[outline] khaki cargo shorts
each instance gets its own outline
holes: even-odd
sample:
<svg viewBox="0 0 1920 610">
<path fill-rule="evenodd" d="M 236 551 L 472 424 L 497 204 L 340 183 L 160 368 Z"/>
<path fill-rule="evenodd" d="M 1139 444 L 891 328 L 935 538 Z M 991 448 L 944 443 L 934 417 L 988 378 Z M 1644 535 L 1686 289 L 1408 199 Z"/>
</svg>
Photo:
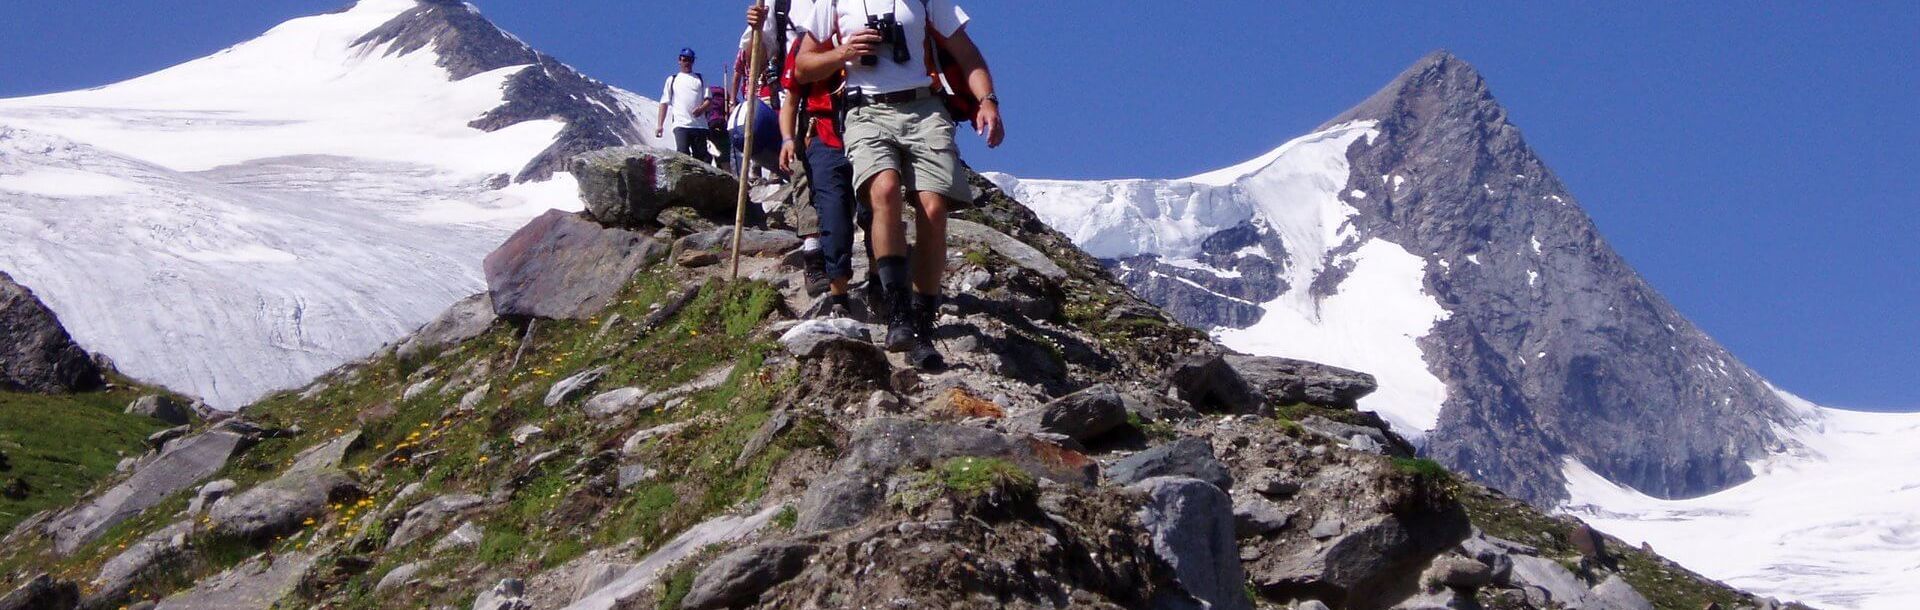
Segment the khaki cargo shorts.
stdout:
<svg viewBox="0 0 1920 610">
<path fill-rule="evenodd" d="M 939 97 L 928 97 L 905 104 L 875 104 L 858 107 L 848 111 L 844 132 L 847 153 L 854 170 L 855 183 L 864 199 L 871 179 L 883 171 L 892 170 L 899 172 L 908 192 L 931 192 L 940 194 L 963 206 L 973 201 L 972 188 L 965 179 L 955 141 L 955 126 Z"/>
</svg>

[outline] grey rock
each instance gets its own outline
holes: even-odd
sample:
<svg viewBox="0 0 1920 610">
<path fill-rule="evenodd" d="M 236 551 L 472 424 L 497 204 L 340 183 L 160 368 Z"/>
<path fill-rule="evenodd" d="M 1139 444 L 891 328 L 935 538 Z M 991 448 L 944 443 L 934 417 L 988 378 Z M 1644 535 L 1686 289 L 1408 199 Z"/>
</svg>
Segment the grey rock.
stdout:
<svg viewBox="0 0 1920 610">
<path fill-rule="evenodd" d="M 153 433 L 145 439 L 147 445 L 156 450 L 164 449 L 168 443 L 184 437 L 191 432 L 191 425 L 180 425 Z"/>
<path fill-rule="evenodd" d="M 228 461 L 249 439 L 241 433 L 222 427 L 198 435 L 170 443 L 159 454 L 138 467 L 128 479 L 87 502 L 62 514 L 48 523 L 45 530 L 53 539 L 56 552 L 67 554 L 97 537 L 107 529 L 155 505 L 175 493 L 197 484 L 222 469 Z"/>
<path fill-rule="evenodd" d="M 872 333 L 866 325 L 851 319 L 843 318 L 806 320 L 784 333 L 779 340 L 788 351 L 796 356 L 804 358 L 814 358 L 823 355 L 831 345 L 838 342 L 854 342 L 872 344 Z"/>
<path fill-rule="evenodd" d="M 622 453 L 629 456 L 637 456 L 641 454 L 648 443 L 654 440 L 672 435 L 691 426 L 695 421 L 688 420 L 653 427 L 637 431 L 623 443 Z"/>
<path fill-rule="evenodd" d="M 653 479 L 656 475 L 655 471 L 641 464 L 630 464 L 620 466 L 617 471 L 616 485 L 622 490 L 629 489 L 643 482 Z"/>
<path fill-rule="evenodd" d="M 1263 407 L 1262 399 L 1221 354 L 1197 354 L 1183 359 L 1173 367 L 1166 381 L 1168 394 L 1203 412 L 1221 412 L 1239 414 L 1258 413 Z"/>
<path fill-rule="evenodd" d="M 543 436 L 545 432 L 543 428 L 531 424 L 524 424 L 511 431 L 509 436 L 516 445 L 525 445 Z"/>
<path fill-rule="evenodd" d="M 168 424 L 176 426 L 190 424 L 192 417 L 192 409 L 169 396 L 161 395 L 152 395 L 140 398 L 129 404 L 125 409 L 125 413 L 150 417 Z"/>
<path fill-rule="evenodd" d="M 422 503 L 407 511 L 401 523 L 394 531 L 387 544 L 389 550 L 404 547 L 438 530 L 454 517 L 468 510 L 479 506 L 484 502 L 483 498 L 474 494 L 458 493 L 439 496 Z"/>
<path fill-rule="evenodd" d="M 1654 610 L 1654 605 L 1617 574 L 1612 574 L 1590 590 L 1598 610 Z M 1775 602 L 1774 607 L 1785 608 Z"/>
<path fill-rule="evenodd" d="M 1128 485 L 1154 477 L 1181 476 L 1203 480 L 1225 490 L 1231 490 L 1233 479 L 1229 469 L 1215 457 L 1211 446 L 1204 438 L 1186 437 L 1173 442 L 1143 451 L 1117 461 L 1110 466 L 1107 473 L 1107 479 L 1117 485 Z"/>
<path fill-rule="evenodd" d="M 338 468 L 348 452 L 358 447 L 362 434 L 360 430 L 352 430 L 334 439 L 303 451 L 296 456 L 294 464 L 287 469 L 288 474 Z"/>
<path fill-rule="evenodd" d="M 198 610 L 212 608 L 227 610 L 267 610 L 277 606 L 278 602 L 292 593 L 314 564 L 315 556 L 304 552 L 296 551 L 252 558 L 216 576 L 200 581 L 192 589 L 166 598 L 158 603 L 155 610 Z"/>
<path fill-rule="evenodd" d="M 1473 535 L 1461 543 L 1459 550 L 1463 555 L 1470 557 L 1489 567 L 1493 582 L 1504 583 L 1509 582 L 1513 564 L 1511 551 L 1488 540 L 1483 533 L 1476 531 Z"/>
<path fill-rule="evenodd" d="M 235 481 L 228 479 L 223 479 L 205 484 L 197 492 L 195 496 L 189 503 L 187 510 L 187 515 L 197 515 L 231 493 L 238 486 Z"/>
<path fill-rule="evenodd" d="M 604 227 L 578 216 L 555 210 L 534 219 L 486 257 L 484 268 L 495 313 L 502 316 L 520 316 L 559 319 L 585 319 L 603 310 L 638 270 L 666 256 L 669 247 L 641 233 Z"/>
<path fill-rule="evenodd" d="M 1065 269 L 1038 249 L 990 227 L 970 221 L 955 218 L 948 221 L 948 239 L 950 246 L 979 246 L 988 248 L 994 253 L 1011 261 L 1050 280 L 1057 282 L 1066 280 L 1069 276 Z"/>
<path fill-rule="evenodd" d="M 431 548 L 431 552 L 438 553 L 450 550 L 476 548 L 485 540 L 485 532 L 481 527 L 472 522 L 466 522 L 447 534 Z"/>
<path fill-rule="evenodd" d="M 491 384 L 484 384 L 475 388 L 463 395 L 457 404 L 457 408 L 462 411 L 474 411 L 485 398 L 492 388 Z"/>
<path fill-rule="evenodd" d="M 96 389 L 106 382 L 98 365 L 71 337 L 51 309 L 47 308 L 30 290 L 18 284 L 6 272 L 0 272 L 0 390 L 40 393 L 66 393 Z"/>
<path fill-rule="evenodd" d="M 871 419 L 854 432 L 847 452 L 826 475 L 817 479 L 805 492 L 799 509 L 798 532 L 817 532 L 851 526 L 863 520 L 884 502 L 886 491 L 881 483 L 894 471 L 906 465 L 928 463 L 958 457 L 995 457 L 1007 460 L 1037 477 L 1068 485 L 1092 486 L 1097 478 L 1097 465 L 1085 456 L 1038 439 L 1005 435 L 976 427 L 894 418 Z"/>
<path fill-rule="evenodd" d="M 1255 472 L 1247 477 L 1244 488 L 1266 496 L 1278 499 L 1284 499 L 1292 496 L 1300 491 L 1302 487 L 1301 482 L 1291 476 L 1272 469 L 1264 469 Z"/>
<path fill-rule="evenodd" d="M 356 500 L 365 493 L 350 476 L 338 470 L 325 469 L 309 471 L 292 472 L 214 504 L 208 515 L 211 528 L 216 533 L 257 541 L 266 541 L 300 530 L 304 521 L 324 516 L 330 504 Z"/>
<path fill-rule="evenodd" d="M 192 521 L 180 521 L 149 534 L 132 543 L 104 563 L 94 580 L 88 598 L 91 606 L 112 605 L 126 598 L 142 579 L 160 573 L 174 560 L 180 558 L 194 529 Z"/>
<path fill-rule="evenodd" d="M 724 386 L 733 373 L 734 365 L 730 364 L 717 367 L 684 384 L 663 390 L 650 392 L 642 388 L 622 388 L 606 392 L 589 399 L 582 408 L 590 417 L 605 418 L 631 412 L 653 409 L 669 410 L 685 402 L 688 397 Z"/>
<path fill-rule="evenodd" d="M 1308 430 L 1346 445 L 1352 449 L 1369 453 L 1408 456 L 1413 455 L 1413 448 L 1403 440 L 1389 434 L 1379 428 L 1356 425 L 1336 421 L 1314 414 L 1298 422 Z"/>
<path fill-rule="evenodd" d="M 1098 385 L 1055 400 L 1034 410 L 1009 418 L 1006 424 L 1007 429 L 1020 432 L 1061 434 L 1083 443 L 1099 437 L 1127 423 L 1127 412 L 1122 394 L 1111 386 Z"/>
<path fill-rule="evenodd" d="M 579 568 L 574 592 L 568 601 L 578 601 L 614 582 L 634 567 L 632 564 L 619 562 L 594 562 Z"/>
<path fill-rule="evenodd" d="M 525 600 L 525 585 L 521 580 L 512 578 L 502 580 L 486 591 L 478 595 L 471 610 L 532 610 L 532 605 Z"/>
<path fill-rule="evenodd" d="M 1459 588 L 1471 590 L 1486 586 L 1492 582 L 1492 571 L 1490 567 L 1476 560 L 1449 553 L 1441 555 L 1434 560 L 1423 574 L 1422 583 L 1430 587 L 1444 587 Z"/>
<path fill-rule="evenodd" d="M 1366 512 L 1353 505 L 1342 515 L 1322 515 L 1308 534 L 1318 542 L 1310 544 L 1282 543 L 1264 545 L 1265 555 L 1248 566 L 1254 584 L 1264 592 L 1279 596 L 1309 596 L 1347 607 L 1382 607 L 1391 605 L 1417 586 L 1422 572 L 1432 558 L 1453 547 L 1470 534 L 1466 515 L 1455 506 L 1444 510 L 1408 508 L 1395 512 Z"/>
<path fill-rule="evenodd" d="M 734 177 L 685 155 L 654 149 L 630 147 L 597 150 L 577 156 L 571 164 L 571 172 L 579 183 L 581 197 L 593 218 L 609 226 L 636 227 L 657 225 L 662 211 L 670 207 L 686 207 L 712 218 L 732 218 L 738 184 Z"/>
<path fill-rule="evenodd" d="M 1253 389 L 1264 397 L 1267 403 L 1284 405 L 1301 404 L 1338 408 L 1355 408 L 1359 399 L 1372 393 L 1378 388 L 1377 379 L 1368 374 L 1311 362 L 1283 358 L 1237 355 L 1228 355 L 1226 361 Z"/>
<path fill-rule="evenodd" d="M 1438 589 L 1424 590 L 1418 594 L 1392 606 L 1390 610 L 1481 610 L 1482 607 L 1473 595 L 1454 588 L 1443 587 Z"/>
<path fill-rule="evenodd" d="M 592 417 L 599 418 L 610 417 L 636 409 L 651 396 L 651 392 L 639 387 L 626 387 L 610 390 L 593 396 L 582 404 L 582 410 Z"/>
<path fill-rule="evenodd" d="M 0 610 L 64 610 L 73 608 L 81 602 L 81 590 L 75 583 L 57 580 L 45 573 L 36 576 L 0 598 Z"/>
<path fill-rule="evenodd" d="M 1589 608 L 1598 606 L 1584 582 L 1557 562 L 1539 557 L 1524 555 L 1514 555 L 1510 583 L 1520 587 L 1533 587 L 1545 592 L 1551 602 L 1571 608 Z"/>
<path fill-rule="evenodd" d="M 1253 606 L 1243 590 L 1245 576 L 1235 541 L 1235 526 L 1231 501 L 1225 492 L 1211 483 L 1189 478 L 1159 477 L 1137 482 L 1130 488 L 1147 494 L 1147 500 L 1137 515 L 1151 537 L 1155 553 L 1173 568 L 1177 580 L 1186 593 L 1216 610 L 1251 610 Z"/>
<path fill-rule="evenodd" d="M 458 301 L 434 320 L 421 327 L 403 341 L 396 349 L 396 354 L 403 359 L 415 359 L 431 351 L 456 345 L 485 334 L 498 318 L 489 293 L 479 293 Z"/>
<path fill-rule="evenodd" d="M 1285 528 L 1289 525 L 1292 515 L 1271 501 L 1255 496 L 1243 496 L 1234 499 L 1233 510 L 1237 538 L 1250 538 L 1263 536 Z"/>
<path fill-rule="evenodd" d="M 416 561 L 399 565 L 383 575 L 374 588 L 375 593 L 387 591 L 408 585 L 429 564 L 424 561 Z"/>
<path fill-rule="evenodd" d="M 680 607 L 686 610 L 706 610 L 744 606 L 754 603 L 766 590 L 797 575 L 805 567 L 807 559 L 816 551 L 811 544 L 775 542 L 752 546 L 723 555 L 703 569 L 693 582 Z"/>
<path fill-rule="evenodd" d="M 750 229 L 741 232 L 741 256 L 778 256 L 799 248 L 802 241 L 794 234 L 786 231 Z M 675 250 L 682 253 L 697 252 L 710 252 L 728 254 L 732 251 L 733 227 L 725 227 L 683 237 L 675 244 Z"/>
<path fill-rule="evenodd" d="M 580 394 L 590 390 L 611 370 L 611 366 L 599 366 L 573 375 L 563 379 L 551 386 L 542 403 L 548 407 L 556 407 L 562 403 Z"/>
<path fill-rule="evenodd" d="M 1345 529 L 1344 523 L 1336 518 L 1324 518 L 1317 520 L 1309 532 L 1309 536 L 1317 540 L 1327 540 L 1340 535 Z"/>
<path fill-rule="evenodd" d="M 1308 600 L 1297 603 L 1294 607 L 1294 610 L 1330 610 L 1326 604 L 1317 600 Z"/>
</svg>

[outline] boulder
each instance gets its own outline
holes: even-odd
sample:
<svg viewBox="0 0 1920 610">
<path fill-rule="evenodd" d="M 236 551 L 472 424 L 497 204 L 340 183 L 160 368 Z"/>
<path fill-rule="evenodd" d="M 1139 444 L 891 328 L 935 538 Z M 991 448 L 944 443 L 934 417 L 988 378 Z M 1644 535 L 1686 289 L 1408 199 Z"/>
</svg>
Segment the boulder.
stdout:
<svg viewBox="0 0 1920 610">
<path fill-rule="evenodd" d="M 508 578 L 500 581 L 488 590 L 481 593 L 477 596 L 472 606 L 472 610 L 532 610 L 532 605 L 524 599 L 525 593 L 525 585 L 520 579 Z"/>
<path fill-rule="evenodd" d="M 952 246 L 980 246 L 1050 280 L 1057 282 L 1068 279 L 1069 274 L 1042 251 L 988 226 L 954 217 L 948 221 L 948 243 Z"/>
<path fill-rule="evenodd" d="M 1243 414 L 1259 413 L 1264 406 L 1261 397 L 1221 354 L 1195 354 L 1182 359 L 1172 368 L 1165 381 L 1168 395 L 1187 403 L 1198 411 Z"/>
<path fill-rule="evenodd" d="M 1236 498 L 1233 503 L 1233 513 L 1237 538 L 1251 538 L 1263 536 L 1285 528 L 1289 525 L 1292 515 L 1271 501 L 1255 496 L 1248 495 Z"/>
<path fill-rule="evenodd" d="M 708 610 L 746 606 L 755 603 L 761 594 L 774 586 L 795 576 L 806 566 L 806 561 L 816 550 L 812 545 L 796 543 L 775 542 L 752 546 L 723 555 L 700 572 L 693 582 L 680 607 L 685 610 Z"/>
<path fill-rule="evenodd" d="M 690 208 L 712 218 L 732 217 L 739 183 L 733 177 L 691 157 L 668 151 L 637 147 L 618 147 L 589 152 L 575 157 L 570 166 L 589 214 L 604 225 L 624 227 L 650 227 L 656 225 L 662 211 L 670 207 Z"/>
<path fill-rule="evenodd" d="M 439 553 L 450 550 L 476 548 L 484 541 L 485 533 L 481 527 L 472 522 L 465 522 L 433 545 L 431 549 L 432 553 Z"/>
<path fill-rule="evenodd" d="M 293 592 L 315 563 L 315 555 L 300 551 L 258 556 L 248 560 L 218 575 L 201 581 L 190 590 L 173 595 L 159 602 L 154 610 L 201 610 L 215 608 L 226 610 L 266 610 L 279 606 L 279 602 Z"/>
<path fill-rule="evenodd" d="M 525 225 L 485 259 L 484 267 L 494 312 L 499 315 L 564 319 L 585 319 L 603 310 L 637 271 L 667 255 L 668 247 L 642 233 L 605 227 L 574 214 L 552 210 Z"/>
<path fill-rule="evenodd" d="M 387 544 L 388 549 L 398 549 L 418 540 L 440 529 L 455 516 L 467 510 L 481 505 L 484 500 L 476 494 L 459 493 L 443 495 L 429 500 L 407 511 L 400 524 L 394 531 Z"/>
<path fill-rule="evenodd" d="M 1155 477 L 1178 476 L 1194 478 L 1208 482 L 1223 490 L 1230 490 L 1233 483 L 1232 475 L 1226 466 L 1217 459 L 1209 442 L 1203 438 L 1187 437 L 1176 441 L 1140 452 L 1117 461 L 1108 469 L 1107 479 L 1117 485 L 1128 485 Z"/>
<path fill-rule="evenodd" d="M 187 510 L 188 515 L 197 516 L 203 511 L 228 495 L 237 487 L 237 483 L 229 478 L 206 483 L 197 492 L 194 498 L 190 500 Z"/>
<path fill-rule="evenodd" d="M 1235 540 L 1235 523 L 1231 501 L 1226 493 L 1212 483 L 1184 477 L 1157 477 L 1138 482 L 1129 488 L 1146 494 L 1147 498 L 1137 515 L 1151 537 L 1155 553 L 1173 568 L 1177 580 L 1185 592 L 1215 610 L 1251 610 L 1253 606 L 1244 591 L 1245 576 Z M 1179 602 L 1156 600 L 1156 608 Z"/>
<path fill-rule="evenodd" d="M 1617 574 L 1610 575 L 1602 582 L 1591 589 L 1592 598 L 1597 602 L 1599 610 L 1654 610 L 1654 605 Z"/>
<path fill-rule="evenodd" d="M 555 407 L 568 400 L 593 388 L 607 373 L 611 372 L 611 366 L 600 366 L 572 375 L 555 383 L 544 397 L 543 404 L 548 407 Z"/>
<path fill-rule="evenodd" d="M 1007 423 L 1008 430 L 1033 433 L 1048 433 L 1064 435 L 1082 443 L 1088 442 L 1126 424 L 1128 414 L 1122 394 L 1111 386 L 1097 385 L 1057 399 L 1039 408 L 1011 418 Z"/>
<path fill-rule="evenodd" d="M 854 342 L 872 344 L 872 333 L 866 325 L 850 319 L 843 318 L 825 319 L 807 320 L 795 326 L 782 335 L 779 340 L 788 351 L 798 357 L 807 358 L 820 357 L 835 342 Z"/>
<path fill-rule="evenodd" d="M 429 564 L 424 561 L 416 561 L 397 566 L 384 575 L 374 587 L 374 592 L 378 593 L 407 585 Z"/>
<path fill-rule="evenodd" d="M 1397 436 L 1390 435 L 1380 428 L 1350 424 L 1336 421 L 1317 415 L 1312 415 L 1299 422 L 1305 429 L 1341 443 L 1357 451 L 1406 457 L 1414 454 L 1413 447 Z"/>
<path fill-rule="evenodd" d="M 1570 608 L 1592 608 L 1598 606 L 1585 584 L 1577 576 L 1555 561 L 1530 555 L 1512 555 L 1513 566 L 1509 581 L 1517 587 L 1533 587 L 1544 591 L 1551 602 Z"/>
<path fill-rule="evenodd" d="M 140 581 L 179 556 L 187 547 L 187 539 L 194 531 L 193 521 L 180 521 L 151 533 L 128 545 L 117 554 L 105 562 L 91 584 L 88 600 L 91 607 L 107 607 L 125 599 Z"/>
<path fill-rule="evenodd" d="M 259 542 L 266 541 L 298 531 L 314 520 L 325 515 L 330 504 L 355 501 L 364 496 L 364 490 L 347 474 L 334 468 L 290 473 L 215 504 L 209 514 L 211 529 L 216 533 Z"/>
<path fill-rule="evenodd" d="M 149 417 L 174 426 L 186 425 L 191 422 L 193 412 L 191 408 L 169 396 L 161 395 L 151 395 L 135 400 L 126 407 L 125 413 Z"/>
<path fill-rule="evenodd" d="M 741 232 L 741 256 L 779 256 L 799 248 L 802 240 L 793 233 L 785 231 L 750 229 Z M 725 227 L 686 236 L 676 242 L 675 250 L 682 253 L 701 252 L 712 252 L 730 255 L 732 249 L 733 227 Z"/>
<path fill-rule="evenodd" d="M 1339 408 L 1355 408 L 1359 399 L 1374 392 L 1379 386 L 1373 375 L 1311 362 L 1284 358 L 1237 355 L 1227 355 L 1224 360 L 1257 393 L 1270 405 L 1308 404 L 1317 406 Z"/>
<path fill-rule="evenodd" d="M 349 451 L 358 447 L 362 435 L 359 430 L 352 430 L 334 439 L 306 449 L 296 456 L 294 464 L 287 469 L 288 474 L 338 468 Z"/>
<path fill-rule="evenodd" d="M 1473 590 L 1486 586 L 1492 582 L 1492 569 L 1484 563 L 1455 554 L 1449 553 L 1437 557 L 1422 574 L 1422 583 L 1429 588 L 1453 588 Z"/>
<path fill-rule="evenodd" d="M 487 293 L 479 293 L 458 301 L 432 321 L 423 326 L 408 337 L 396 348 L 396 354 L 403 359 L 414 359 L 434 350 L 456 345 L 486 333 L 497 319 L 491 296 Z"/>
<path fill-rule="evenodd" d="M 96 389 L 105 383 L 103 372 L 87 352 L 76 344 L 51 309 L 47 307 L 28 289 L 14 282 L 12 276 L 0 271 L 0 390 L 42 393 L 67 393 Z"/>
<path fill-rule="evenodd" d="M 53 579 L 50 575 L 42 573 L 14 590 L 0 597 L 0 610 L 33 610 L 74 608 L 81 600 L 79 587 L 75 583 Z"/>
<path fill-rule="evenodd" d="M 198 435 L 168 443 L 163 451 L 143 463 L 124 481 L 83 504 L 60 515 L 46 525 L 46 533 L 54 539 L 54 548 L 58 553 L 67 554 L 99 536 L 109 528 L 159 503 L 171 495 L 199 483 L 222 469 L 230 458 L 252 439 L 248 435 L 224 425 Z"/>
<path fill-rule="evenodd" d="M 991 457 L 1005 459 L 1041 479 L 1083 487 L 1092 486 L 1097 479 L 1097 465 L 1087 456 L 1039 439 L 1006 435 L 976 427 L 888 417 L 870 420 L 853 433 L 848 452 L 828 472 L 807 488 L 799 508 L 798 532 L 816 532 L 843 528 L 861 522 L 885 501 L 886 489 L 882 483 L 895 471 L 908 465 L 928 465 L 940 460 L 961 457 Z"/>
</svg>

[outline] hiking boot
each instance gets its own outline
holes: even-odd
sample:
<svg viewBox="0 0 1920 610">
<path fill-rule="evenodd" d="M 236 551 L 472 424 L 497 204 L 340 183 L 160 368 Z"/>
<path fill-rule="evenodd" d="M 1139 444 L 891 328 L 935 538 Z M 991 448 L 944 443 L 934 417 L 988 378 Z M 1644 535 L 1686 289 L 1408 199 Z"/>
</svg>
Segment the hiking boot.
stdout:
<svg viewBox="0 0 1920 610">
<path fill-rule="evenodd" d="M 805 288 L 806 292 L 809 296 L 816 297 L 827 292 L 830 288 L 831 282 L 826 270 L 826 263 L 823 251 L 817 250 L 803 251 Z"/>
<path fill-rule="evenodd" d="M 885 346 L 888 352 L 899 353 L 911 351 L 918 343 L 910 303 L 910 292 L 904 287 L 886 291 L 886 308 L 887 332 Z"/>
<path fill-rule="evenodd" d="M 914 294 L 911 321 L 914 337 L 913 343 L 907 358 L 909 363 L 916 368 L 923 370 L 936 370 L 945 367 L 944 358 L 934 346 L 940 297 Z"/>
<path fill-rule="evenodd" d="M 819 313 L 819 317 L 825 319 L 852 318 L 852 310 L 849 295 L 845 294 L 830 295 Z"/>
</svg>

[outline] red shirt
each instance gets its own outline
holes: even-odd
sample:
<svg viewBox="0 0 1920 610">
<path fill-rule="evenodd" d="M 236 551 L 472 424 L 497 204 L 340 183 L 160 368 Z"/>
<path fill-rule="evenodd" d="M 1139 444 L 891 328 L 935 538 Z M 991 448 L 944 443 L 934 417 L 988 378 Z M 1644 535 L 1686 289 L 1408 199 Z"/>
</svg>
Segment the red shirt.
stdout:
<svg viewBox="0 0 1920 610">
<path fill-rule="evenodd" d="M 836 149 L 844 148 L 836 123 L 835 95 L 844 77 L 838 75 L 819 82 L 803 84 L 795 84 L 794 72 L 800 45 L 796 42 L 789 50 L 784 73 L 781 80 L 782 85 L 793 95 L 801 96 L 803 100 L 800 110 L 804 117 L 814 121 L 813 132 L 823 145 Z"/>
</svg>

